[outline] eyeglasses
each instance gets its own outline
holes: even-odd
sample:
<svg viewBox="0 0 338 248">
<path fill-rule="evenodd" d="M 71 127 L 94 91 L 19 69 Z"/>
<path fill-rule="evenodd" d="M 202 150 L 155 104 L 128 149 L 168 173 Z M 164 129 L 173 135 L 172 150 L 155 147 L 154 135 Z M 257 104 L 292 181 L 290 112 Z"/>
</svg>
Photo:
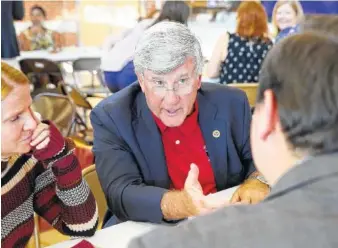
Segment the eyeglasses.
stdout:
<svg viewBox="0 0 338 248">
<path fill-rule="evenodd" d="M 172 88 L 168 88 L 167 83 L 164 82 L 159 80 L 160 81 L 151 81 L 149 82 L 151 86 L 152 91 L 158 96 L 161 97 L 165 97 L 167 93 L 167 91 L 172 91 L 177 95 L 182 96 L 187 95 L 191 93 L 193 88 L 193 81 L 192 77 L 187 79 L 181 79 L 177 82 L 175 82 Z"/>
</svg>

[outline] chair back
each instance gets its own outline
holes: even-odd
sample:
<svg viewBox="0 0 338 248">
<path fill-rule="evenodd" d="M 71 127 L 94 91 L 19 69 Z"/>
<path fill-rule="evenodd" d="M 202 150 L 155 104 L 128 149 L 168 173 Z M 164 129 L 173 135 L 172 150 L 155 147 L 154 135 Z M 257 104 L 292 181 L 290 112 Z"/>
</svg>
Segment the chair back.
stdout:
<svg viewBox="0 0 338 248">
<path fill-rule="evenodd" d="M 77 88 L 72 85 L 64 83 L 65 82 L 60 82 L 58 86 L 58 88 L 62 94 L 69 96 L 73 102 L 76 106 L 87 110 L 92 110 L 92 106 L 91 105 L 87 100 L 84 95 L 82 95 L 80 91 Z"/>
<path fill-rule="evenodd" d="M 42 93 L 35 96 L 33 100 L 32 109 L 40 113 L 43 119 L 47 119 L 52 121 L 58 129 L 59 129 L 63 136 L 67 136 L 71 133 L 71 129 L 75 119 L 76 110 L 74 105 L 68 97 L 60 94 L 50 93 Z"/>
<path fill-rule="evenodd" d="M 33 91 L 37 89 L 41 89 L 56 88 L 58 84 L 58 82 L 63 80 L 62 72 L 58 65 L 52 61 L 45 59 L 23 59 L 18 62 L 22 71 L 29 79 L 33 86 Z"/>
<path fill-rule="evenodd" d="M 258 87 L 258 83 L 237 83 L 233 84 L 227 84 L 227 86 L 238 88 L 242 90 L 246 93 L 249 103 L 251 107 L 254 107 L 256 100 Z"/>
<path fill-rule="evenodd" d="M 80 86 L 77 82 L 78 80 L 75 74 L 79 72 L 88 72 L 91 74 L 92 88 L 81 89 L 84 91 L 88 94 L 107 93 L 109 93 L 109 91 L 106 87 L 100 67 L 101 63 L 101 59 L 99 58 L 81 58 L 76 60 L 73 63 L 73 77 L 77 85 Z M 102 87 L 94 87 L 94 82 L 95 78 L 96 78 Z"/>
<path fill-rule="evenodd" d="M 100 70 L 100 66 L 101 62 L 100 58 L 82 58 L 75 60 L 73 63 L 73 70 L 77 72 L 82 71 L 90 71 L 88 72 Z"/>
<path fill-rule="evenodd" d="M 99 221 L 99 225 L 98 228 L 101 229 L 104 216 L 107 210 L 107 204 L 104 192 L 103 191 L 100 183 L 98 177 L 96 170 L 95 165 L 92 165 L 82 170 L 82 175 L 88 184 L 94 196 L 98 206 Z"/>
</svg>

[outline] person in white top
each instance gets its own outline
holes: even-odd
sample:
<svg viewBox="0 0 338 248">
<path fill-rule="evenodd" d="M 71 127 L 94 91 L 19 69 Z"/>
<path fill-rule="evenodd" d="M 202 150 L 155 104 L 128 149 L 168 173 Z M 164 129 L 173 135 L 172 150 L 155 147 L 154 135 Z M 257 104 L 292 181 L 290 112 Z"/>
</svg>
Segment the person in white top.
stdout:
<svg viewBox="0 0 338 248">
<path fill-rule="evenodd" d="M 149 19 L 145 19 L 139 22 L 132 30 L 128 30 L 122 34 L 119 38 L 112 37 L 108 37 L 103 47 L 104 52 L 101 61 L 101 69 L 104 73 L 105 82 L 111 92 L 116 92 L 131 84 L 137 80 L 136 73 L 135 75 L 133 61 L 134 51 L 140 37 L 147 28 L 155 24 L 164 20 L 169 21 L 173 21 L 186 24 L 190 13 L 190 7 L 183 1 L 166 1 L 163 6 L 161 12 L 156 20 Z"/>
</svg>

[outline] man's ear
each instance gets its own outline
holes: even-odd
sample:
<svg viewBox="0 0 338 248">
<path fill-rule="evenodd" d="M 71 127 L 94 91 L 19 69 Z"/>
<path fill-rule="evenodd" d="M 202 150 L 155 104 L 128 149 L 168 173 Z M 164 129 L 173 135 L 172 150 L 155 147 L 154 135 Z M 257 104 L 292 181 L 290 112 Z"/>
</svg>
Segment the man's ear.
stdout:
<svg viewBox="0 0 338 248">
<path fill-rule="evenodd" d="M 277 104 L 276 99 L 272 90 L 269 89 L 264 92 L 264 102 L 261 107 L 261 116 L 262 120 L 260 124 L 261 126 L 261 139 L 266 140 L 272 132 L 276 129 L 278 122 L 279 118 Z"/>
<path fill-rule="evenodd" d="M 140 86 L 142 90 L 143 93 L 145 90 L 144 80 L 142 79 L 144 79 L 143 74 L 137 73 L 136 74 L 137 78 Z"/>
<path fill-rule="evenodd" d="M 202 81 L 202 75 L 199 75 L 197 81 L 197 88 L 200 89 L 201 87 L 201 82 L 202 84 L 201 79 Z"/>
</svg>

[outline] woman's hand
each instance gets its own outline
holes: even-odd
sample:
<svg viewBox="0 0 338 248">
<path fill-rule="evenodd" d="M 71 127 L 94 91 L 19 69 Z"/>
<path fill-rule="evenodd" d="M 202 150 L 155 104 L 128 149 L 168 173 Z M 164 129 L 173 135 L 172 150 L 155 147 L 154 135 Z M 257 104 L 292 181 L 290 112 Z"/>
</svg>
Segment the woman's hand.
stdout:
<svg viewBox="0 0 338 248">
<path fill-rule="evenodd" d="M 55 126 L 52 122 L 48 121 L 39 122 L 37 127 L 33 133 L 32 140 L 30 144 L 32 147 L 34 156 L 39 160 L 43 160 L 50 159 L 61 153 L 65 147 L 65 140 L 59 130 Z"/>
<path fill-rule="evenodd" d="M 47 147 L 50 141 L 50 126 L 47 124 L 40 122 L 37 127 L 34 131 L 32 136 L 32 140 L 30 144 L 33 148 L 34 146 L 36 150 L 41 150 Z"/>
</svg>

